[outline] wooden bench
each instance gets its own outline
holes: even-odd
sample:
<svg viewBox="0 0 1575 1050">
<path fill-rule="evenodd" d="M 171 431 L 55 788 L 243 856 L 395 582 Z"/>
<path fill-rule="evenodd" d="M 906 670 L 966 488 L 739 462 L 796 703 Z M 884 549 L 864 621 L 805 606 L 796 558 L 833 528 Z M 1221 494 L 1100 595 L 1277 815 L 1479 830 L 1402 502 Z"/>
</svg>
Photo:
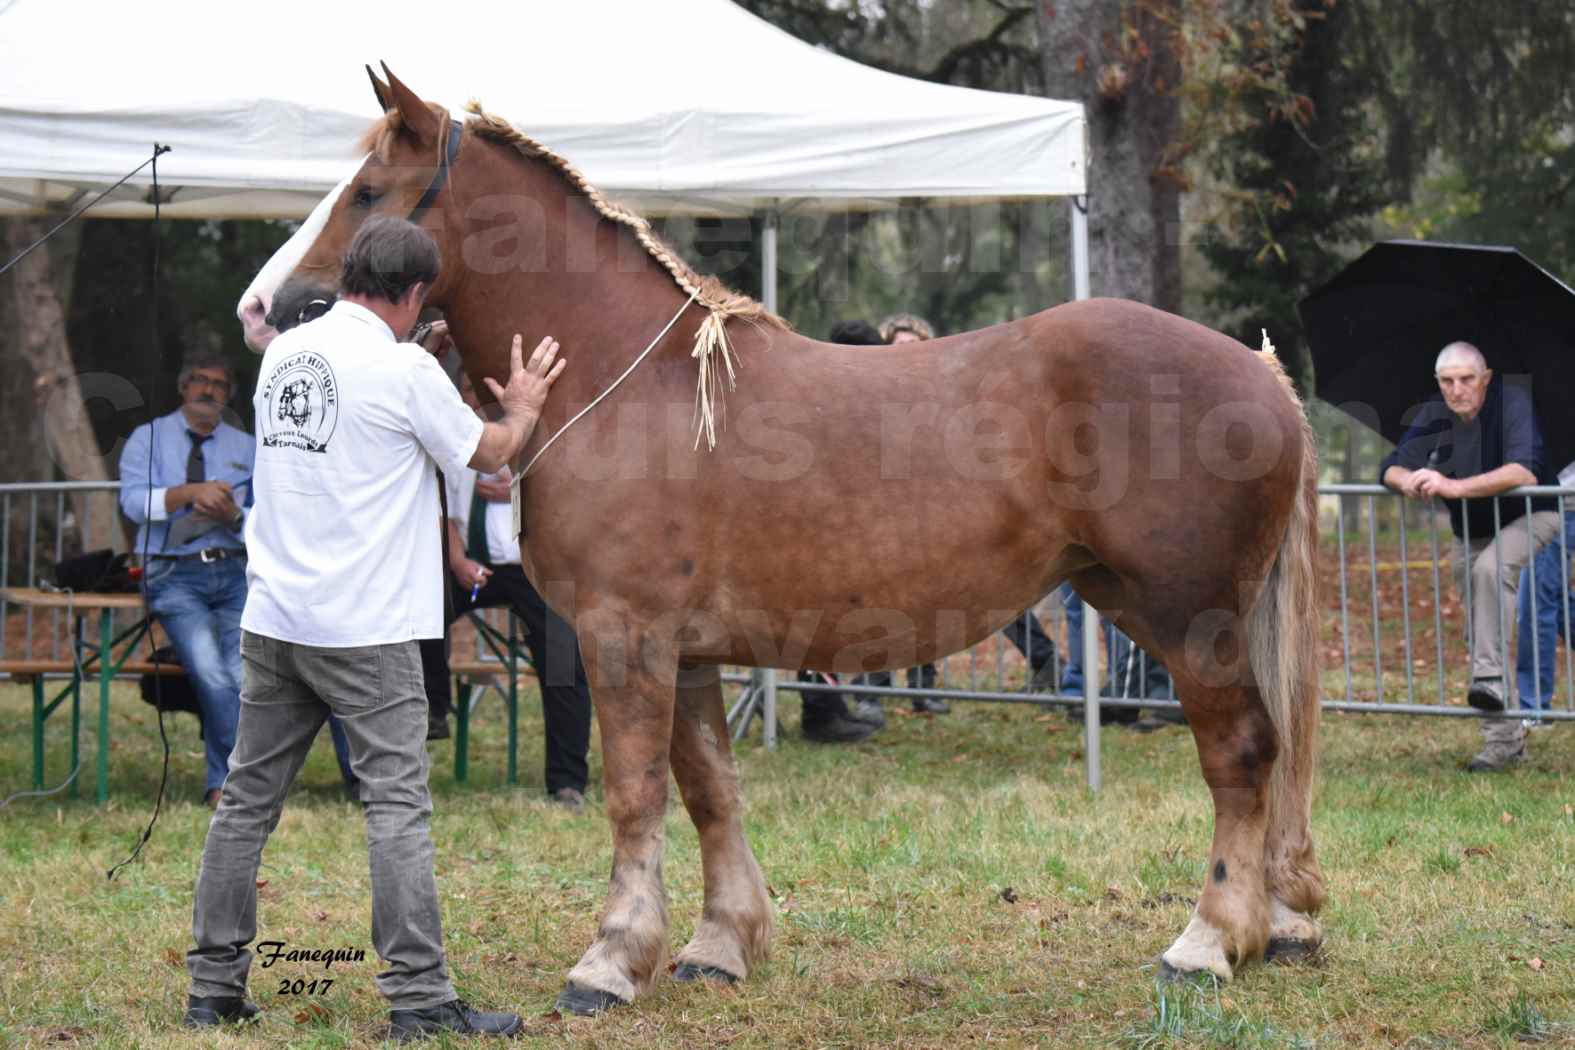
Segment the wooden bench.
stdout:
<svg viewBox="0 0 1575 1050">
<path fill-rule="evenodd" d="M 131 658 L 150 627 L 141 595 L 116 593 L 72 593 L 30 588 L 3 588 L 0 593 L 6 602 L 23 607 L 60 610 L 72 618 L 72 631 L 68 644 L 81 660 L 13 658 L 0 660 L 0 672 L 9 673 L 14 681 L 31 683 L 33 696 L 33 743 L 34 791 L 44 791 L 44 733 L 47 720 L 67 699 L 71 701 L 71 769 L 80 769 L 81 697 L 84 682 L 96 679 L 99 686 L 96 768 L 96 801 L 101 804 L 107 801 L 108 776 L 110 681 L 119 676 L 148 673 L 179 673 L 176 667 Z M 133 624 L 117 632 L 113 621 L 117 612 L 132 614 Z M 52 678 L 64 684 L 54 698 L 45 700 L 45 682 Z M 96 644 L 87 628 L 86 620 L 96 613 L 99 627 Z M 79 777 L 71 782 L 72 796 L 79 795 Z"/>
<path fill-rule="evenodd" d="M 0 659 L 0 674 L 7 675 L 16 684 L 28 684 L 42 677 L 73 675 L 77 669 L 72 660 L 22 659 Z M 143 660 L 128 660 L 119 665 L 115 677 L 138 676 L 149 673 L 172 676 L 185 674 L 184 668 L 177 664 L 159 663 Z M 90 670 L 94 661 L 86 661 L 83 670 Z"/>
<path fill-rule="evenodd" d="M 506 642 L 507 655 L 495 660 L 456 660 L 449 662 L 449 674 L 454 675 L 456 688 L 454 696 L 454 780 L 463 784 L 469 776 L 469 752 L 471 748 L 471 692 L 476 690 L 477 678 L 502 677 L 505 681 L 499 686 L 509 718 L 509 766 L 503 782 L 516 785 L 520 778 L 520 675 L 535 677 L 535 669 L 524 652 L 524 644 L 517 638 Z M 499 634 L 488 624 L 488 628 L 476 627 L 491 646 L 497 639 L 488 637 L 488 633 Z"/>
<path fill-rule="evenodd" d="M 455 712 L 456 717 L 454 768 L 455 782 L 464 783 L 468 777 L 469 721 L 472 694 L 478 679 L 502 676 L 506 683 L 499 688 L 505 699 L 507 722 L 507 751 L 506 784 L 517 784 L 518 718 L 518 685 L 522 675 L 536 676 L 524 652 L 523 640 L 519 635 L 515 617 L 510 612 L 506 631 L 500 631 L 487 622 L 477 610 L 467 614 L 479 637 L 496 658 L 456 660 L 450 662 L 450 673 L 456 679 Z"/>
</svg>

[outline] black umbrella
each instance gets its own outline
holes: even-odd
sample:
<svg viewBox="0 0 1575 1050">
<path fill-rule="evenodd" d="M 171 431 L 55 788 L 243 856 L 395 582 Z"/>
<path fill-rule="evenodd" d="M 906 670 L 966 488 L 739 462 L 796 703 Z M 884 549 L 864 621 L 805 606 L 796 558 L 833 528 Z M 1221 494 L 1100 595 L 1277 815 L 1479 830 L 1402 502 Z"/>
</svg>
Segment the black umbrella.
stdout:
<svg viewBox="0 0 1575 1050">
<path fill-rule="evenodd" d="M 1405 241 L 1380 242 L 1298 304 L 1316 372 L 1316 393 L 1394 443 L 1403 435 L 1415 407 L 1438 395 L 1433 366 L 1438 352 L 1451 341 L 1465 340 L 1479 347 L 1497 377 L 1528 376 L 1551 467 L 1556 470 L 1575 456 L 1575 292 L 1514 248 Z"/>
</svg>

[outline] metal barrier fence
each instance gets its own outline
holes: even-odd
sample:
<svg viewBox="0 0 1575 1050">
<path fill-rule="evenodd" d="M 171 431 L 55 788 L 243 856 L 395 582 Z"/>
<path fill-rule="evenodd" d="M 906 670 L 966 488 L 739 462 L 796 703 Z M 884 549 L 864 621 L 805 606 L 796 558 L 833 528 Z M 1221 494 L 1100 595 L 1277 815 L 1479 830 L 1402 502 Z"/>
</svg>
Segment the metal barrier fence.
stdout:
<svg viewBox="0 0 1575 1050">
<path fill-rule="evenodd" d="M 1321 639 L 1325 709 L 1401 715 L 1489 718 L 1460 702 L 1469 683 L 1471 574 L 1465 576 L 1465 594 L 1443 583 L 1444 567 L 1460 557 L 1458 541 L 1440 523 L 1439 504 L 1413 504 L 1379 485 L 1321 485 L 1323 527 L 1319 562 L 1324 585 Z M 1097 786 L 1099 709 L 1177 707 L 1170 691 L 1157 692 L 1147 671 L 1147 655 L 1134 648 L 1124 657 L 1117 631 L 1104 641 L 1102 657 L 1095 633 L 1100 631 L 1098 613 L 1083 605 L 1081 667 L 1104 666 L 1107 689 L 1097 696 L 1101 675 L 1085 675 L 1081 692 L 1061 692 L 1069 643 L 1076 639 L 1063 603 L 1048 597 L 1036 615 L 1053 642 L 1050 691 L 1029 690 L 1034 667 L 1009 647 L 1000 633 L 967 651 L 937 661 L 934 688 L 795 680 L 768 670 L 723 675 L 726 681 L 744 686 L 730 709 L 730 724 L 739 736 L 762 714 L 767 746 L 776 746 L 776 694 L 833 691 L 901 700 L 930 696 L 950 700 L 1084 708 L 1090 785 Z M 0 484 L 0 586 L 38 586 L 55 562 L 81 552 L 83 536 L 105 535 L 103 523 L 93 521 L 95 500 L 84 497 L 118 490 L 116 482 Z M 1551 677 L 1554 705 L 1534 717 L 1552 722 L 1575 720 L 1575 658 L 1569 649 L 1571 591 L 1568 585 L 1572 538 L 1563 526 L 1566 497 L 1575 496 L 1575 488 L 1527 488 L 1496 498 L 1495 535 L 1510 502 L 1554 496 L 1562 527 L 1545 550 L 1556 552 L 1557 608 L 1539 610 L 1563 625 L 1557 633 L 1567 640 L 1560 659 L 1557 645 L 1546 645 L 1546 631 L 1532 631 L 1528 663 L 1533 682 Z M 0 654 L 61 659 L 68 651 L 70 627 L 61 611 L 39 613 L 0 602 Z M 1496 588 L 1501 664 L 1512 681 L 1516 611 L 1505 607 L 1502 588 Z M 1522 592 L 1535 593 L 1556 558 L 1531 559 Z M 1512 708 L 1500 717 L 1526 717 Z"/>
</svg>

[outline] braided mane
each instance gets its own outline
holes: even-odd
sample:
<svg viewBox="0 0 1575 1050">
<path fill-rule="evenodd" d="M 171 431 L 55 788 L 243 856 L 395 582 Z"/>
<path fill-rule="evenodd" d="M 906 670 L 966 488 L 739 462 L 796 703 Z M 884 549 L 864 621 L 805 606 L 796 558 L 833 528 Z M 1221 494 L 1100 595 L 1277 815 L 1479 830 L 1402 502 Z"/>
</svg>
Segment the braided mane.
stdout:
<svg viewBox="0 0 1575 1050">
<path fill-rule="evenodd" d="M 696 449 L 702 436 L 710 449 L 715 447 L 718 402 L 724 379 L 729 390 L 736 384 L 733 352 L 724 327 L 731 317 L 790 331 L 791 325 L 757 301 L 730 289 L 713 275 L 700 275 L 653 232 L 647 219 L 609 200 L 569 161 L 540 142 L 521 133 L 507 120 L 485 112 L 478 101 L 470 100 L 465 109 L 474 116 L 465 125 L 474 135 L 513 146 L 523 156 L 545 162 L 592 204 L 598 215 L 628 228 L 648 254 L 668 272 L 677 285 L 708 313 L 696 332 L 692 356 L 699 360 L 696 401 Z M 390 110 L 364 134 L 358 145 L 358 152 L 369 152 L 386 161 L 395 137 L 403 124 L 398 110 Z M 450 117 L 443 107 L 427 103 L 444 124 Z"/>
</svg>

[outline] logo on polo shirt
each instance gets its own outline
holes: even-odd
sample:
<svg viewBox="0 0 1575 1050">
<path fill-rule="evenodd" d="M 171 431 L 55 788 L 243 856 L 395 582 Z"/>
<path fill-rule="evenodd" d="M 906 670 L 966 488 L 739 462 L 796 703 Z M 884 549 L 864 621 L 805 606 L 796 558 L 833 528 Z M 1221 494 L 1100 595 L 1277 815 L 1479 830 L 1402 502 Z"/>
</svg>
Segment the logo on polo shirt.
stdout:
<svg viewBox="0 0 1575 1050">
<path fill-rule="evenodd" d="M 263 386 L 261 397 L 264 411 L 258 414 L 257 425 L 264 447 L 292 448 L 310 452 L 325 452 L 337 423 L 339 403 L 337 382 L 329 363 L 315 351 L 303 351 L 290 355 L 274 367 Z"/>
</svg>

